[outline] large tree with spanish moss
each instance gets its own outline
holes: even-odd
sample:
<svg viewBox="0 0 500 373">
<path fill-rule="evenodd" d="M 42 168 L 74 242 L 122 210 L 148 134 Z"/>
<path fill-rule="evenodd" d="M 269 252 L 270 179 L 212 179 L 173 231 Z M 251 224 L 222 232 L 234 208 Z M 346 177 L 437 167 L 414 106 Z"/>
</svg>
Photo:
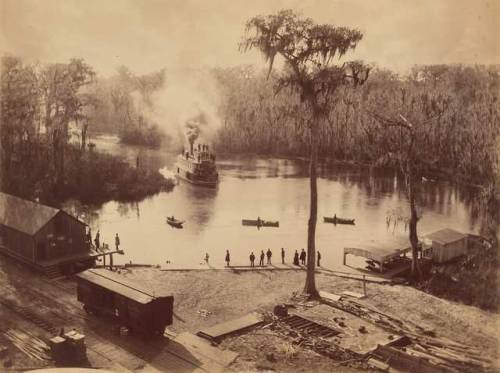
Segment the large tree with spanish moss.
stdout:
<svg viewBox="0 0 500 373">
<path fill-rule="evenodd" d="M 241 50 L 246 51 L 254 48 L 262 52 L 269 66 L 268 77 L 271 73 L 276 56 L 284 60 L 284 67 L 277 79 L 276 89 L 278 93 L 283 88 L 290 89 L 298 93 L 308 113 L 308 127 L 310 150 L 310 214 L 308 222 L 307 263 L 307 273 L 304 293 L 315 298 L 318 294 L 315 283 L 315 235 L 317 219 L 317 180 L 318 132 L 319 126 L 325 121 L 333 99 L 338 88 L 347 83 L 355 87 L 365 82 L 368 77 L 369 69 L 361 61 L 348 61 L 340 63 L 341 58 L 350 50 L 354 50 L 363 36 L 359 30 L 327 24 L 317 24 L 312 19 L 303 17 L 290 10 L 282 10 L 275 14 L 253 17 L 246 24 L 246 33 L 240 45 Z"/>
</svg>

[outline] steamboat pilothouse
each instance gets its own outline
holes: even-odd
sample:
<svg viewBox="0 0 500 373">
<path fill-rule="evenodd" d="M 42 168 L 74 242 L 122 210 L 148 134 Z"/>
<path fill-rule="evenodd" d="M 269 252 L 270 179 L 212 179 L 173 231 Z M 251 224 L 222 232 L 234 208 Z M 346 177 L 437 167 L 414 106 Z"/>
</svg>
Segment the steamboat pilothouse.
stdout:
<svg viewBox="0 0 500 373">
<path fill-rule="evenodd" d="M 218 180 L 218 174 L 215 162 L 216 158 L 215 154 L 211 153 L 208 145 L 198 143 L 196 147 L 193 142 L 191 142 L 189 151 L 184 150 L 179 156 L 175 165 L 175 170 L 177 177 L 181 178 L 195 185 L 210 187 L 216 187 Z"/>
</svg>

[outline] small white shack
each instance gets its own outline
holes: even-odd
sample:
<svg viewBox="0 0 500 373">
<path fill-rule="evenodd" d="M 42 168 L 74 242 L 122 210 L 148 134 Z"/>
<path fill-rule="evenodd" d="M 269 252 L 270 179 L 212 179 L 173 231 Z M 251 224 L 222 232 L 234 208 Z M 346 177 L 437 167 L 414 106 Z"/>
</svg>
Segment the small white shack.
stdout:
<svg viewBox="0 0 500 373">
<path fill-rule="evenodd" d="M 468 235 L 459 232 L 452 229 L 445 228 L 425 236 L 424 243 L 424 257 L 432 259 L 436 263 L 443 263 L 466 254 L 467 252 L 467 247 Z"/>
</svg>

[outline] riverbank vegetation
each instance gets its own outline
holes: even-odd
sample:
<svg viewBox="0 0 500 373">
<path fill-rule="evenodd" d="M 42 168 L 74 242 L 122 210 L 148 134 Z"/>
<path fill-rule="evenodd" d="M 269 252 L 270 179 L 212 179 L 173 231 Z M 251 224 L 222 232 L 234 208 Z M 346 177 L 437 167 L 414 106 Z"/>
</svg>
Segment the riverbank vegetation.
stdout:
<svg viewBox="0 0 500 373">
<path fill-rule="evenodd" d="M 352 90 L 347 87 L 340 88 L 327 109 L 327 119 L 319 125 L 319 136 L 318 151 L 319 157 L 359 163 L 375 163 L 389 145 L 395 143 L 394 131 L 380 131 L 373 113 L 395 112 L 403 106 L 405 112 L 411 111 L 421 119 L 419 129 L 424 135 L 424 141 L 418 146 L 430 161 L 428 175 L 444 175 L 480 185 L 495 174 L 495 158 L 500 146 L 495 141 L 500 134 L 499 113 L 500 66 L 431 65 L 414 67 L 408 76 L 399 76 L 390 71 L 378 68 L 373 68 L 367 81 L 359 90 Z M 306 122 L 308 114 L 295 91 L 282 90 L 277 95 L 274 88 L 280 77 L 278 71 L 267 78 L 267 72 L 246 67 L 216 71 L 223 97 L 220 113 L 223 125 L 217 138 L 218 149 L 235 152 L 248 152 L 297 156 L 307 155 L 309 151 Z"/>
<path fill-rule="evenodd" d="M 19 58 L 3 56 L 1 70 L 1 116 L 0 137 L 1 145 L 0 164 L 1 170 L 0 187 L 2 191 L 31 199 L 35 198 L 55 204 L 69 198 L 76 198 L 88 203 L 99 203 L 110 199 L 129 200 L 136 200 L 173 186 L 172 181 L 167 180 L 156 170 L 149 170 L 131 166 L 121 159 L 96 152 L 93 143 L 87 143 L 87 132 L 89 128 L 89 113 L 100 103 L 92 91 L 92 86 L 95 76 L 92 68 L 83 61 L 74 59 L 67 63 L 50 64 L 42 66 L 24 63 Z"/>
</svg>

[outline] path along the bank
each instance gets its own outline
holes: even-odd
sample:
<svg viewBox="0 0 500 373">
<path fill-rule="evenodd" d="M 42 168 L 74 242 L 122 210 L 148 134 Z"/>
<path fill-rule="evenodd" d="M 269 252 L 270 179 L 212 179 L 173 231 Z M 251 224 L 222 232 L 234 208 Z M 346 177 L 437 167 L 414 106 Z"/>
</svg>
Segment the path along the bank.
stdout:
<svg viewBox="0 0 500 373">
<path fill-rule="evenodd" d="M 281 264 L 283 263 L 271 264 L 266 264 L 262 266 L 236 265 L 225 265 L 218 263 L 201 263 L 188 266 L 180 266 L 172 264 L 166 264 L 159 267 L 160 271 L 166 272 L 193 271 L 229 271 L 237 273 L 240 272 L 279 271 L 306 271 L 307 267 L 303 265 Z M 380 273 L 358 270 L 350 267 L 350 271 L 344 271 L 328 268 L 322 266 L 314 268 L 316 273 L 341 277 L 349 279 L 357 280 L 375 283 L 388 284 L 400 284 L 406 282 L 403 278 L 393 276 L 392 272 Z M 126 268 L 126 269 L 154 267 L 158 268 L 158 266 L 143 264 L 137 264 L 132 263 L 113 267 L 116 269 Z"/>
</svg>

